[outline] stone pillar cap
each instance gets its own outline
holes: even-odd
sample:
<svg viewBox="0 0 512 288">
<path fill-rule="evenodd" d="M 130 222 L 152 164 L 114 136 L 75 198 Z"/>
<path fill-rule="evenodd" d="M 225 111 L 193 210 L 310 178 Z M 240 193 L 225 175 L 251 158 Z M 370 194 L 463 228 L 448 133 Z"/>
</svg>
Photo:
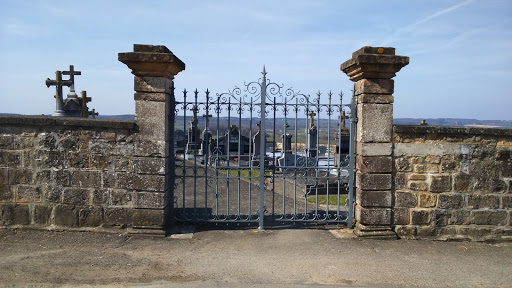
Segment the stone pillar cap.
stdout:
<svg viewBox="0 0 512 288">
<path fill-rule="evenodd" d="M 181 71 L 185 70 L 185 64 L 166 47 L 162 45 L 148 45 L 134 44 L 134 52 L 118 53 L 118 60 L 126 65 L 132 70 L 132 74 L 142 77 L 163 77 L 171 79 Z"/>
<path fill-rule="evenodd" d="M 365 46 L 354 52 L 351 59 L 343 63 L 340 68 L 345 74 L 350 77 L 350 80 L 355 82 L 362 79 L 392 79 L 401 68 L 409 64 L 409 57 L 395 55 L 395 48 L 391 47 L 375 47 Z"/>
</svg>

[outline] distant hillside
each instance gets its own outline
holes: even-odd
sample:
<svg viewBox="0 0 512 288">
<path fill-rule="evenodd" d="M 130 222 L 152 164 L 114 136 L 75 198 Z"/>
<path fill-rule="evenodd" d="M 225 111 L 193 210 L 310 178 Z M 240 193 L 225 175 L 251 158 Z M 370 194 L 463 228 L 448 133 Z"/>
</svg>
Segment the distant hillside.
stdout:
<svg viewBox="0 0 512 288">
<path fill-rule="evenodd" d="M 443 126 L 462 127 L 466 126 L 485 127 L 512 128 L 512 120 L 483 120 L 471 119 L 449 118 L 396 118 L 392 121 L 396 125 L 418 125 L 423 119 L 431 126 Z M 100 115 L 96 118 L 104 119 L 135 120 L 135 115 L 131 114 L 127 114 L 123 115 Z M 176 127 L 183 127 L 183 117 L 178 117 L 176 120 Z M 246 118 L 241 118 L 242 126 L 247 126 L 250 120 Z M 297 124 L 301 127 L 305 125 L 306 118 L 299 119 Z M 198 117 L 199 126 L 204 126 L 204 117 Z M 275 125 L 282 125 L 284 118 L 278 118 Z M 238 118 L 231 118 L 232 124 L 238 125 Z M 327 120 L 322 119 L 320 126 L 326 126 Z M 0 115 L 19 115 L 21 114 L 0 113 Z M 210 125 L 216 121 L 215 118 L 210 118 Z M 187 126 L 191 116 L 187 116 Z M 331 120 L 335 122 L 338 120 Z M 225 117 L 221 117 L 222 120 Z M 288 124 L 293 125 L 293 123 Z"/>
</svg>

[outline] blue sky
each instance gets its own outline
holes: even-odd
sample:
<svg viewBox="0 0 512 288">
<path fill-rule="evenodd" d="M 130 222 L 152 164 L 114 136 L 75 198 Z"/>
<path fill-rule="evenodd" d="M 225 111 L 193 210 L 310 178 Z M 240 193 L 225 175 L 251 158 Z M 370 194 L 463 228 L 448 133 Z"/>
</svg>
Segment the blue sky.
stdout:
<svg viewBox="0 0 512 288">
<path fill-rule="evenodd" d="M 54 70 L 66 70 L 70 63 L 83 73 L 76 78 L 76 91 L 86 90 L 93 100 L 90 106 L 105 115 L 134 113 L 133 78 L 128 68 L 117 60 L 117 52 L 131 52 L 134 44 L 165 45 L 186 63 L 186 70 L 176 75 L 175 84 L 176 88 L 221 93 L 259 78 L 265 64 L 269 79 L 307 94 L 343 91 L 349 96 L 352 83 L 339 69 L 340 64 L 349 59 L 354 51 L 363 46 L 395 46 L 397 54 L 410 57 L 410 64 L 402 69 L 395 78 L 395 117 L 434 118 L 464 118 L 512 120 L 512 93 L 509 84 L 512 80 L 512 0 L 354 1 L 127 1 L 22 1 L 0 0 L 0 113 L 49 114 L 55 109 L 54 88 L 47 88 L 44 83 L 46 78 L 54 78 Z"/>
</svg>

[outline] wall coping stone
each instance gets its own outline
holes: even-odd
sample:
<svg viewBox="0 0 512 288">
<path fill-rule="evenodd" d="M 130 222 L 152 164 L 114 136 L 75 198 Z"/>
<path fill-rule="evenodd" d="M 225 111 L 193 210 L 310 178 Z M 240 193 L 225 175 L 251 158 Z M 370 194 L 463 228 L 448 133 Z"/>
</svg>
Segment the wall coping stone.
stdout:
<svg viewBox="0 0 512 288">
<path fill-rule="evenodd" d="M 86 128 L 107 128 L 118 129 L 135 130 L 137 126 L 134 120 L 120 120 L 88 118 L 68 117 L 37 116 L 17 115 L 0 115 L 0 126 L 10 126 L 8 125 L 17 126 L 68 126 Z"/>
<path fill-rule="evenodd" d="M 452 134 L 475 135 L 481 135 L 504 136 L 512 136 L 512 129 L 506 128 L 493 128 L 471 127 L 458 127 L 436 126 L 429 126 L 407 125 L 393 125 L 393 132 L 399 134 L 403 133 L 404 134 Z"/>
</svg>

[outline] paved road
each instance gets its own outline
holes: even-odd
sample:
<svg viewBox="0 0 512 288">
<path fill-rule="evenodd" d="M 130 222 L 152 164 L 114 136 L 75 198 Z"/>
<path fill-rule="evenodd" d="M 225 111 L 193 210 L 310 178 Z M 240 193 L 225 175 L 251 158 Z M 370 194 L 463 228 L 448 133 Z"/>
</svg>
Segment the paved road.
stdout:
<svg viewBox="0 0 512 288">
<path fill-rule="evenodd" d="M 197 231 L 192 234 L 177 235 L 172 238 L 81 232 L 13 231 L 0 229 L 0 286 L 16 286 L 49 287 L 62 285 L 73 286 L 103 286 L 107 287 L 130 286 L 175 287 L 510 287 L 512 280 L 512 243 L 492 244 L 460 242 L 446 242 L 399 240 L 395 241 L 362 240 L 349 236 L 354 235 L 344 230 L 335 233 L 322 229 L 298 229 L 294 230 L 235 230 Z M 343 236 L 338 239 L 334 234 Z"/>
</svg>

